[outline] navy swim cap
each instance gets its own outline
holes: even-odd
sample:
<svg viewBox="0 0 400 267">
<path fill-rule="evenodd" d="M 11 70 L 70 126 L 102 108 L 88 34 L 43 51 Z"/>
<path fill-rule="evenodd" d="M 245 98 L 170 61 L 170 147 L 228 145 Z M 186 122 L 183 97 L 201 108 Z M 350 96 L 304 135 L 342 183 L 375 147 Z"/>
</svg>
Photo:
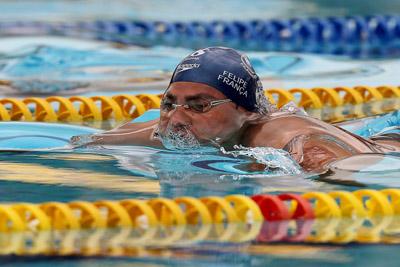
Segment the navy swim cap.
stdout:
<svg viewBox="0 0 400 267">
<path fill-rule="evenodd" d="M 260 110 L 265 109 L 269 103 L 264 94 L 261 81 L 251 65 L 247 56 L 233 49 L 224 47 L 210 47 L 196 51 L 185 58 L 178 64 L 171 79 L 170 84 L 176 82 L 193 82 L 202 83 L 213 87 L 221 92 L 228 98 L 238 105 L 244 107 L 247 111 L 265 113 Z"/>
</svg>

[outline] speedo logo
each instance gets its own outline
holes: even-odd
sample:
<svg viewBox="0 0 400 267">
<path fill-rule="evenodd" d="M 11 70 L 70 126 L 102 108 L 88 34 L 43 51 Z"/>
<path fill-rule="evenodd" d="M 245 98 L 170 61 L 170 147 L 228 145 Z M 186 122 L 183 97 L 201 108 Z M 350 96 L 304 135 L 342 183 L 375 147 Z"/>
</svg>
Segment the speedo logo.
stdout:
<svg viewBox="0 0 400 267">
<path fill-rule="evenodd" d="M 181 64 L 177 66 L 176 73 L 178 73 L 189 70 L 194 69 L 196 69 L 200 67 L 200 64 Z"/>
</svg>

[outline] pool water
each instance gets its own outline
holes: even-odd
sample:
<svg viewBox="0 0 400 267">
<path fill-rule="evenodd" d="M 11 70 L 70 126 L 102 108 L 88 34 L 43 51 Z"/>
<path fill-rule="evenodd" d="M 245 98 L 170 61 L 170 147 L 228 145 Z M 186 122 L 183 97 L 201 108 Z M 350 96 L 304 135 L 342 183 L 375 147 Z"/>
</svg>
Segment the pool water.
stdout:
<svg viewBox="0 0 400 267">
<path fill-rule="evenodd" d="M 171 166 L 172 153 L 143 147 L 108 147 L 81 149 L 77 151 L 0 151 L 0 193 L 3 202 L 25 202 L 40 203 L 48 201 L 66 202 L 80 200 L 95 201 L 101 199 L 111 199 L 144 198 L 190 196 L 202 197 L 212 195 L 243 194 L 250 195 L 262 193 L 352 190 L 363 188 L 379 189 L 389 187 L 399 187 L 399 168 L 394 170 L 391 161 L 391 171 L 365 172 L 342 171 L 341 175 L 329 174 L 320 175 L 314 174 L 276 176 L 252 174 L 243 175 L 243 168 L 234 170 L 235 166 L 250 162 L 252 159 L 235 159 L 218 155 L 178 154 L 173 157 L 174 162 Z M 148 239 L 145 243 L 128 241 L 137 234 L 132 230 L 122 229 L 54 232 L 49 236 L 33 236 L 29 233 L 20 237 L 13 234 L 1 234 L 1 247 L 7 251 L 20 239 L 35 240 L 44 246 L 32 245 L 29 241 L 23 251 L 45 252 L 44 254 L 19 256 L 0 256 L 3 266 L 29 266 L 47 266 L 51 264 L 74 266 L 142 265 L 173 266 L 177 265 L 200 266 L 206 265 L 219 266 L 263 266 L 267 264 L 283 266 L 338 265 L 374 266 L 382 262 L 381 257 L 386 256 L 385 266 L 397 266 L 397 259 L 390 256 L 397 252 L 397 234 L 398 218 L 384 218 L 374 222 L 365 221 L 366 241 L 385 240 L 386 245 L 372 244 L 353 243 L 327 243 L 332 229 L 346 230 L 347 224 L 352 234 L 362 236 L 362 231 L 358 233 L 361 222 L 349 220 L 297 222 L 297 227 L 290 221 L 269 222 L 249 237 L 248 241 L 233 241 L 238 235 L 249 234 L 248 225 L 239 227 L 229 242 L 213 241 L 210 237 L 205 243 L 200 240 L 190 241 L 191 228 L 184 228 L 185 237 L 167 242 L 168 236 L 181 231 L 175 227 L 155 239 Z M 317 235 L 316 241 L 299 242 L 294 238 L 299 230 L 309 232 L 311 225 Z M 374 230 L 383 228 L 385 232 Z M 400 160 L 397 155 L 395 163 Z"/>
<path fill-rule="evenodd" d="M 0 144 L 0 193 L 2 202 L 25 202 L 40 203 L 48 201 L 68 202 L 78 200 L 95 201 L 101 199 L 117 200 L 131 198 L 143 198 L 191 196 L 199 197 L 212 195 L 278 193 L 283 192 L 301 193 L 309 191 L 356 190 L 362 188 L 376 189 L 399 187 L 400 165 L 400 156 L 394 154 L 381 157 L 374 166 L 363 166 L 363 171 L 353 171 L 348 164 L 321 174 L 304 172 L 294 163 L 289 170 L 278 169 L 273 172 L 250 171 L 255 159 L 245 155 L 234 156 L 216 151 L 178 153 L 154 148 L 125 146 L 121 147 L 109 146 L 72 149 L 66 145 L 70 135 L 91 133 L 99 130 L 75 125 L 11 122 L 4 122 Z M 328 241 L 306 242 L 288 241 L 297 230 L 291 224 L 266 224 L 266 237 L 255 236 L 247 241 L 237 242 L 189 242 L 185 239 L 162 246 L 150 244 L 124 243 L 125 238 L 129 233 L 112 230 L 99 233 L 95 232 L 54 233 L 50 239 L 42 238 L 48 246 L 52 246 L 52 255 L 46 255 L 49 249 L 38 255 L 15 256 L 6 254 L 0 257 L 3 266 L 48 266 L 52 264 L 73 266 L 136 265 L 141 266 L 148 265 L 173 266 L 177 265 L 262 266 L 266 264 L 283 266 L 336 265 L 354 265 L 372 266 L 381 262 L 385 256 L 390 258 L 384 262 L 386 266 L 397 266 L 397 259 L 389 257 L 397 250 L 397 245 L 367 245 L 347 243 L 343 245 Z M 32 237 L 3 235 L 0 240 L 5 252 L 19 240 L 32 240 Z M 321 226 L 329 225 L 333 229 L 346 229 L 336 222 L 312 222 L 313 228 L 323 232 L 328 230 Z M 386 235 L 379 231 L 367 241 L 373 238 L 393 240 L 384 242 L 397 242 L 396 229 Z M 374 222 L 375 227 L 386 227 L 398 224 L 394 218 L 391 222 Z M 89 251 L 90 248 L 98 253 L 72 253 L 78 251 Z M 91 242 L 89 247 L 79 248 L 87 245 L 85 240 L 99 240 Z M 178 229 L 172 229 L 170 233 L 176 233 Z M 37 235 L 33 240 L 41 240 Z M 29 249 L 31 241 L 26 241 Z M 371 223 L 365 222 L 366 227 Z"/>
<path fill-rule="evenodd" d="M 0 86 L 3 95 L 15 96 L 60 94 L 61 95 L 114 95 L 120 93 L 161 93 L 168 85 L 170 76 L 181 59 L 192 50 L 173 47 L 159 47 L 145 48 L 124 46 L 120 47 L 107 43 L 49 36 L 51 37 L 9 37 L 0 39 Z M 269 84 L 269 88 L 308 88 L 315 87 L 358 86 L 362 79 L 362 85 L 377 86 L 385 84 L 400 84 L 396 71 L 400 63 L 396 60 L 391 59 L 369 60 L 351 60 L 346 57 L 318 56 L 310 54 L 274 52 L 251 52 L 246 52 L 263 82 Z"/>
<path fill-rule="evenodd" d="M 399 187 L 398 177 L 400 173 L 400 154 L 394 152 L 386 155 L 378 154 L 368 154 L 353 156 L 336 162 L 323 173 L 306 173 L 285 151 L 271 148 L 254 148 L 238 147 L 231 151 L 210 147 L 192 150 L 176 151 L 137 146 L 84 146 L 75 148 L 69 144 L 69 139 L 75 135 L 84 136 L 102 131 L 94 128 L 66 124 L 17 122 L 3 122 L 0 126 L 0 152 L 3 180 L 16 179 L 20 181 L 41 181 L 55 185 L 61 184 L 74 186 L 92 183 L 96 189 L 102 189 L 101 184 L 106 182 L 90 181 L 83 173 L 92 174 L 96 177 L 114 177 L 113 185 L 120 190 L 125 191 L 132 187 L 134 191 L 140 193 L 143 188 L 134 184 L 132 179 L 129 188 L 125 178 L 117 178 L 121 175 L 131 175 L 144 184 L 158 182 L 154 194 L 173 199 L 180 196 L 197 196 L 238 194 L 253 195 L 268 192 L 292 192 L 350 190 L 360 187 L 379 189 L 387 187 Z M 400 132 L 395 127 L 400 121 L 400 112 L 396 111 L 374 119 L 366 119 L 354 120 L 353 124 L 347 123 L 341 126 L 366 138 L 377 133 Z M 133 122 L 143 122 L 157 118 L 160 110 L 149 110 Z M 42 175 L 36 178 L 26 175 L 25 166 L 51 176 Z M 24 197 L 33 198 L 35 194 L 31 196 L 25 193 L 11 196 L 23 199 L 11 199 L 15 202 L 29 201 Z M 78 172 L 81 179 L 69 181 L 68 176 Z M 9 168 L 13 165 L 22 167 L 20 168 Z M 110 186 L 106 183 L 104 190 Z M 7 169 L 13 170 L 9 174 Z"/>
</svg>

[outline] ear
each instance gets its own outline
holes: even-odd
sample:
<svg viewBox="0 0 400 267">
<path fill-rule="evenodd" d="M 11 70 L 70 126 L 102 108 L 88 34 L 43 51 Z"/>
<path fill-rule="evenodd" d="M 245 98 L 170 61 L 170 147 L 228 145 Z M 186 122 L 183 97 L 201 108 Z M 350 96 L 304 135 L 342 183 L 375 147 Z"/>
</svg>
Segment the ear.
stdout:
<svg viewBox="0 0 400 267">
<path fill-rule="evenodd" d="M 252 122 L 257 121 L 264 116 L 261 115 L 261 114 L 253 112 L 245 111 L 248 113 L 246 114 L 247 120 L 248 122 Z"/>
<path fill-rule="evenodd" d="M 247 110 L 242 107 L 239 106 L 238 109 L 243 115 L 246 122 L 251 123 L 257 121 L 261 118 L 264 116 L 260 114 L 255 112 L 251 112 Z"/>
</svg>

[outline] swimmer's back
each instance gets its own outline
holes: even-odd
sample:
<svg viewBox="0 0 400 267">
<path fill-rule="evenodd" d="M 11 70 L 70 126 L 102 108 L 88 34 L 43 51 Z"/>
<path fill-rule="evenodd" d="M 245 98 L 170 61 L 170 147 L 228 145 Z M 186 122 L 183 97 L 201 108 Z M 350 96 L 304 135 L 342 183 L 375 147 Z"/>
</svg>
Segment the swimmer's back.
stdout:
<svg viewBox="0 0 400 267">
<path fill-rule="evenodd" d="M 255 147 L 261 146 L 272 147 L 288 151 L 293 158 L 307 171 L 321 172 L 327 169 L 330 164 L 340 159 L 363 153 L 383 153 L 394 149 L 371 140 L 364 139 L 342 129 L 311 117 L 292 114 L 274 114 L 274 115 L 260 123 L 250 126 L 244 134 L 242 140 L 243 145 Z"/>
<path fill-rule="evenodd" d="M 283 113 L 275 113 L 270 118 L 263 122 L 250 127 L 249 128 L 243 140 L 244 143 L 250 146 L 268 146 L 282 149 L 292 140 L 298 136 L 315 136 L 320 135 L 330 138 L 346 145 L 356 153 L 366 153 L 375 152 L 373 148 L 368 140 L 356 136 L 342 129 L 314 118 L 307 116 Z"/>
</svg>

